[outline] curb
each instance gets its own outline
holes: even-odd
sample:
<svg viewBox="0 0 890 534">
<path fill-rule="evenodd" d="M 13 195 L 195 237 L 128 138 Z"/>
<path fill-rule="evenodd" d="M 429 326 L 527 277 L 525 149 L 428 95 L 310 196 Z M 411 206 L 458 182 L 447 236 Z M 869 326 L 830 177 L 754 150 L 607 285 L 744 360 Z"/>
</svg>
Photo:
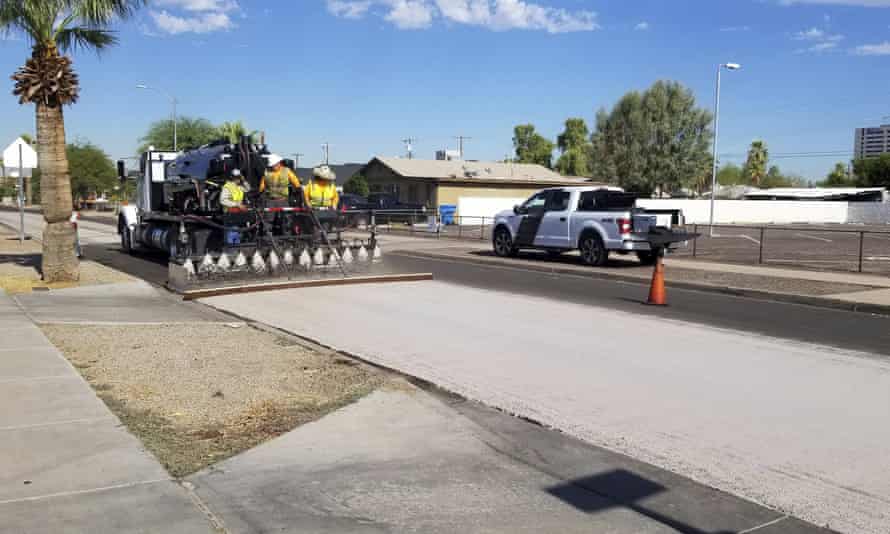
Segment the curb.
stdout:
<svg viewBox="0 0 890 534">
<path fill-rule="evenodd" d="M 886 316 L 890 316 L 890 305 L 863 303 L 822 297 L 735 287 L 667 280 L 666 287 L 719 294 L 752 299 L 788 303 L 835 310 Z M 648 285 L 648 280 L 644 278 L 599 270 L 581 273 L 576 270 L 555 266 L 543 266 L 531 264 L 516 266 L 469 257 L 440 254 L 422 251 L 392 250 L 390 254 L 431 259 L 444 259 L 491 267 L 505 266 L 548 274 L 561 274 L 603 280 L 615 280 L 643 285 Z"/>
</svg>

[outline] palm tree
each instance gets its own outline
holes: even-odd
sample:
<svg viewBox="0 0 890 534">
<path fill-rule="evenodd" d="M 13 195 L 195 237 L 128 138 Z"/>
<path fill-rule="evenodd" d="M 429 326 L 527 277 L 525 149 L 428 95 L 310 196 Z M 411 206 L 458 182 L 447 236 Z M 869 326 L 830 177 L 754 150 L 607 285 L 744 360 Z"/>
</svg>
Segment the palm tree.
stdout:
<svg viewBox="0 0 890 534">
<path fill-rule="evenodd" d="M 759 186 L 764 177 L 767 175 L 768 157 L 768 150 L 764 141 L 760 140 L 756 140 L 751 143 L 745 166 L 745 174 L 749 181 L 752 185 Z"/>
<path fill-rule="evenodd" d="M 256 130 L 249 132 L 240 120 L 238 121 L 229 122 L 225 122 L 218 127 L 218 131 L 221 138 L 226 139 L 231 143 L 235 144 L 239 143 L 242 136 L 249 135 L 254 138 L 258 132 Z"/>
<path fill-rule="evenodd" d="M 31 56 L 12 78 L 15 82 L 14 95 L 18 96 L 20 104 L 36 104 L 37 149 L 41 173 L 41 200 L 45 222 L 43 241 L 42 271 L 46 282 L 79 280 L 79 264 L 74 252 L 74 231 L 69 221 L 72 209 L 71 187 L 66 152 L 64 120 L 62 106 L 76 103 L 79 91 L 78 79 L 72 68 L 72 60 L 64 53 L 76 49 L 100 51 L 117 43 L 117 38 L 108 28 L 113 21 L 130 17 L 146 0 L 0 0 L 0 32 L 19 32 L 28 38 L 32 47 Z"/>
</svg>

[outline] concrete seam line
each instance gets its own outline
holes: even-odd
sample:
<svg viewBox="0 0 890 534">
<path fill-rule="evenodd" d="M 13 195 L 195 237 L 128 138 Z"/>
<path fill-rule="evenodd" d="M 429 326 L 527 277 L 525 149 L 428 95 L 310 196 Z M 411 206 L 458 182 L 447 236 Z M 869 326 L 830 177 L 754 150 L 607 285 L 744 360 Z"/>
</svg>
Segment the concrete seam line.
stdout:
<svg viewBox="0 0 890 534">
<path fill-rule="evenodd" d="M 162 482 L 168 482 L 173 480 L 167 478 L 162 478 L 121 484 L 95 488 L 55 493 L 23 498 L 0 501 L 0 505 L 14 504 L 24 502 L 31 502 L 45 499 L 72 496 L 97 493 L 119 489 L 123 489 Z"/>
<path fill-rule="evenodd" d="M 70 374 L 68 375 L 52 375 L 33 377 L 16 377 L 0 379 L 0 384 L 7 383 L 21 382 L 38 381 L 44 381 L 65 379 L 80 378 L 79 375 Z"/>
<path fill-rule="evenodd" d="M 757 526 L 738 532 L 738 534 L 749 534 L 770 526 L 777 524 L 789 518 L 791 516 L 785 515 L 784 516 L 777 518 L 773 520 Z"/>
<path fill-rule="evenodd" d="M 141 322 L 113 321 L 54 321 L 48 320 L 36 322 L 38 325 L 53 326 L 53 325 L 68 326 L 175 326 L 183 325 L 190 326 L 202 326 L 221 325 L 228 326 L 239 323 L 231 321 L 185 321 L 181 322 L 173 321 Z"/>
<path fill-rule="evenodd" d="M 179 485 L 183 488 L 195 506 L 203 514 L 214 529 L 218 532 L 226 534 L 230 532 L 226 527 L 222 519 L 218 517 L 200 497 L 195 491 L 195 487 L 194 484 L 188 481 L 178 481 Z"/>
<path fill-rule="evenodd" d="M 12 348 L 6 348 L 0 349 L 0 352 L 12 352 L 14 351 L 19 352 L 23 351 L 44 350 L 51 350 L 55 351 L 58 350 L 54 346 L 50 345 L 33 345 L 29 346 Z"/>
<path fill-rule="evenodd" d="M 4 427 L 0 427 L 0 432 L 5 431 L 11 431 L 62 425 L 71 424 L 83 424 L 102 421 L 115 418 L 110 415 L 101 417 L 67 420 L 53 422 L 32 424 Z"/>
</svg>

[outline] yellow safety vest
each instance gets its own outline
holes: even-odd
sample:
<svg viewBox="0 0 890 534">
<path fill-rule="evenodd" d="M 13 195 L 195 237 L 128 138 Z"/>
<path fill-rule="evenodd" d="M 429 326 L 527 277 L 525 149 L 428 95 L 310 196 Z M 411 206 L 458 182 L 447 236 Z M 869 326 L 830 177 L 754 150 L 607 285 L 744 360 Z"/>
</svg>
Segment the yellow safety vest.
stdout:
<svg viewBox="0 0 890 534">
<path fill-rule="evenodd" d="M 228 191 L 231 195 L 232 201 L 236 202 L 240 204 L 243 202 L 244 194 L 244 190 L 237 184 L 233 182 L 226 182 L 224 185 L 224 189 Z"/>
<path fill-rule="evenodd" d="M 280 171 L 276 173 L 267 170 L 265 177 L 265 190 L 271 199 L 288 199 L 288 188 L 292 174 L 295 182 L 299 183 L 298 178 L 294 175 L 290 169 L 286 167 L 282 167 Z"/>
<path fill-rule="evenodd" d="M 336 185 L 332 182 L 321 184 L 314 181 L 309 184 L 307 194 L 310 205 L 315 208 L 324 207 L 336 208 L 335 203 L 337 194 Z"/>
</svg>

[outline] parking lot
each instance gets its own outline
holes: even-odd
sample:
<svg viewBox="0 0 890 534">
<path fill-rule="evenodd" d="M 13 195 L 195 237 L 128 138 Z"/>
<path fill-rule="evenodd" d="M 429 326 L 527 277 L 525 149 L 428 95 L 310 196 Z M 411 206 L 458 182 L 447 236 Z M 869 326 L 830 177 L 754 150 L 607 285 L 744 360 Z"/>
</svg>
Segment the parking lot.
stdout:
<svg viewBox="0 0 890 534">
<path fill-rule="evenodd" d="M 791 266 L 809 269 L 839 271 L 858 271 L 875 274 L 890 273 L 890 228 L 883 226 L 844 225 L 820 226 L 807 225 L 793 226 L 715 226 L 711 234 L 709 226 L 693 225 L 688 230 L 702 235 L 698 240 L 687 247 L 677 251 L 678 255 L 724 262 L 781 266 Z"/>
</svg>

